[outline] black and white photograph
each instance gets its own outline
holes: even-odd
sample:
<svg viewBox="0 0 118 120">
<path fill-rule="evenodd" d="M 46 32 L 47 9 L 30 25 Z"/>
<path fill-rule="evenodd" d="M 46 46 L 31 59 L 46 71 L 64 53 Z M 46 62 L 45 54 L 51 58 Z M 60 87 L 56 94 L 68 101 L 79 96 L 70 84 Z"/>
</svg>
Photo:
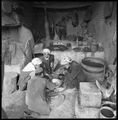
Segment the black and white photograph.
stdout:
<svg viewBox="0 0 118 120">
<path fill-rule="evenodd" d="M 74 119 L 92 119 L 90 118 L 99 119 L 110 119 L 117 118 L 117 77 L 117 32 L 116 34 L 117 26 L 117 1 L 73 1 L 75 0 L 67 1 L 29 0 L 1 0 L 1 55 L 1 107 L 1 119 L 55 119 L 67 119 L 65 118 Z"/>
</svg>

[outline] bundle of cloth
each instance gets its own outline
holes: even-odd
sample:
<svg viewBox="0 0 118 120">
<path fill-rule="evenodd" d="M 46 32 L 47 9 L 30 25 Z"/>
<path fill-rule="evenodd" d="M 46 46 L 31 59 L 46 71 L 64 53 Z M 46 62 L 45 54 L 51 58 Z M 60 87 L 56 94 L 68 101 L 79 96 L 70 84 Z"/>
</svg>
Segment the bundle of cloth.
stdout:
<svg viewBox="0 0 118 120">
<path fill-rule="evenodd" d="M 103 78 L 101 78 L 98 80 L 96 80 L 96 84 L 98 88 L 99 88 L 103 95 L 103 99 L 106 100 L 108 100 L 112 102 L 116 102 L 116 95 L 117 89 L 116 88 L 117 86 L 116 81 L 117 75 L 116 71 L 117 73 L 116 66 L 117 65 L 108 65 L 108 67 L 105 72 L 105 76 L 104 74 Z"/>
</svg>

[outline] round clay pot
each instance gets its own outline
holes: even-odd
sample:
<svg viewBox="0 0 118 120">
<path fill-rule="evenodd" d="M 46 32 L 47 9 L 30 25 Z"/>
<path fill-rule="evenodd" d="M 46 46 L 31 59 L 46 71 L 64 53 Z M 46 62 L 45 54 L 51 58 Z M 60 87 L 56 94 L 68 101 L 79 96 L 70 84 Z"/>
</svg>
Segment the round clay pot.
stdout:
<svg viewBox="0 0 118 120">
<path fill-rule="evenodd" d="M 84 65 L 86 67 L 86 69 L 91 70 L 91 71 L 97 71 L 97 72 L 103 70 L 103 68 L 105 63 L 104 60 L 100 58 L 97 58 L 98 57 L 94 58 L 94 57 L 87 57 L 82 60 L 82 65 Z M 100 68 L 98 69 L 98 68 Z M 92 68 L 91 67 L 92 67 Z M 90 68 L 91 68 L 91 69 Z"/>
<path fill-rule="evenodd" d="M 83 72 L 85 73 L 87 77 L 89 82 L 93 82 L 94 81 L 95 83 L 95 79 L 96 80 L 103 76 L 104 70 L 104 65 L 105 67 L 104 62 L 102 59 L 98 58 L 87 57 L 83 59 L 81 63 L 82 69 L 83 67 Z"/>
<path fill-rule="evenodd" d="M 94 82 L 103 76 L 103 72 L 99 73 L 91 73 L 85 70 L 83 70 L 83 71 L 87 77 L 87 81 L 90 82 Z"/>
<path fill-rule="evenodd" d="M 112 108 L 110 107 L 105 106 L 101 108 L 100 111 L 100 118 L 106 118 L 110 119 L 111 118 L 115 118 L 114 112 Z"/>
<path fill-rule="evenodd" d="M 105 67 L 93 67 L 83 63 L 81 63 L 81 64 L 84 70 L 85 69 L 87 71 L 94 73 L 98 73 L 103 72 L 104 68 Z"/>
</svg>

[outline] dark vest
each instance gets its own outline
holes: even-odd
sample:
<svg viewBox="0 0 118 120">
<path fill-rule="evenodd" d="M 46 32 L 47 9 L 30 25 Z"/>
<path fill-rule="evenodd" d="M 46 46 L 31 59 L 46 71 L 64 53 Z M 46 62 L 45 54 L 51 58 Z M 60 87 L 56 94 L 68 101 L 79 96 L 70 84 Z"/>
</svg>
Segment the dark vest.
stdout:
<svg viewBox="0 0 118 120">
<path fill-rule="evenodd" d="M 52 72 L 51 62 L 52 63 L 54 63 L 54 55 L 49 54 L 51 55 L 50 56 L 48 60 L 46 60 L 43 56 L 42 59 L 43 65 L 44 73 L 47 72 L 45 73 L 51 74 Z"/>
</svg>

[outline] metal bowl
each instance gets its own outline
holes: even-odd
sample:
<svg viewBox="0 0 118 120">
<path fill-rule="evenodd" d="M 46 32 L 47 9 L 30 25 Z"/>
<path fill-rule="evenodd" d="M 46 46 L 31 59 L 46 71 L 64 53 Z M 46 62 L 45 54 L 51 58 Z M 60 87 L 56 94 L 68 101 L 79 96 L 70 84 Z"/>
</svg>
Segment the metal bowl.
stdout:
<svg viewBox="0 0 118 120">
<path fill-rule="evenodd" d="M 61 86 L 62 82 L 60 79 L 52 79 L 52 82 L 57 86 Z"/>
</svg>

